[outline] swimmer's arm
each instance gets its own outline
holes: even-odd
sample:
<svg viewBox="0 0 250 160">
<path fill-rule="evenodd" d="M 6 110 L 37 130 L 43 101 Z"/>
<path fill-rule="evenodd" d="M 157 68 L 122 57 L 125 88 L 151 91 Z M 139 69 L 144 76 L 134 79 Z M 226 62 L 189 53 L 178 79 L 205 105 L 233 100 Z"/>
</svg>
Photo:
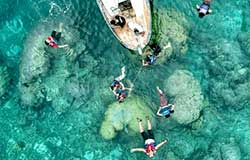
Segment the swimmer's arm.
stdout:
<svg viewBox="0 0 250 160">
<path fill-rule="evenodd" d="M 120 84 L 122 88 L 122 89 L 126 89 L 123 83 L 120 82 Z"/>
<path fill-rule="evenodd" d="M 160 106 L 157 112 L 158 117 L 159 116 L 163 116 L 164 115 L 160 114 L 161 107 Z"/>
<path fill-rule="evenodd" d="M 171 43 L 169 41 L 168 44 L 163 47 L 163 51 L 164 50 L 168 48 L 171 48 Z"/>
<path fill-rule="evenodd" d="M 198 5 L 196 5 L 196 9 L 199 11 L 200 10 L 200 6 Z"/>
<path fill-rule="evenodd" d="M 115 80 L 120 81 L 121 81 L 125 78 L 126 74 L 125 73 L 126 69 L 125 66 L 121 68 L 121 75 L 120 76 L 115 78 Z"/>
<path fill-rule="evenodd" d="M 207 13 L 208 14 L 212 13 L 212 10 L 210 8 Z"/>
<path fill-rule="evenodd" d="M 111 91 L 115 94 L 114 95 L 118 96 L 117 95 L 115 89 Z"/>
<path fill-rule="evenodd" d="M 167 140 L 165 140 L 163 141 L 154 148 L 157 150 L 166 143 L 167 143 Z"/>
<path fill-rule="evenodd" d="M 144 66 L 148 66 L 148 63 L 144 63 L 146 62 L 143 60 L 142 61 L 142 65 Z"/>
<path fill-rule="evenodd" d="M 174 111 L 174 106 L 175 108 L 174 104 L 171 104 L 171 111 Z"/>
<path fill-rule="evenodd" d="M 134 148 L 130 150 L 131 153 L 136 152 L 142 152 L 146 153 L 146 150 L 143 148 Z"/>
<path fill-rule="evenodd" d="M 58 45 L 58 48 L 64 48 L 69 46 L 66 44 L 64 45 Z"/>
</svg>

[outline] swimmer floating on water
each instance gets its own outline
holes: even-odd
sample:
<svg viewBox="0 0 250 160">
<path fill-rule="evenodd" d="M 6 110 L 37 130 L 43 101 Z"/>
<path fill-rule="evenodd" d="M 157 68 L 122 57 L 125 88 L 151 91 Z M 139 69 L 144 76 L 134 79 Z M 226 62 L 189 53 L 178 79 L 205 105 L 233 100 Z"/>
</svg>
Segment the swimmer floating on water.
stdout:
<svg viewBox="0 0 250 160">
<path fill-rule="evenodd" d="M 172 104 L 168 104 L 168 103 L 162 91 L 162 89 L 161 91 L 157 85 L 157 91 L 159 92 L 160 96 L 160 106 L 157 112 L 157 115 L 160 116 L 167 118 L 169 118 L 171 113 L 174 113 L 174 105 Z"/>
<path fill-rule="evenodd" d="M 54 30 L 52 31 L 51 36 L 50 36 L 45 40 L 45 44 L 48 46 L 52 47 L 53 48 L 64 48 L 69 46 L 67 44 L 63 45 L 58 45 L 59 41 L 61 37 L 62 27 L 62 23 L 60 23 L 59 28 L 59 32 L 57 32 Z"/>
<path fill-rule="evenodd" d="M 151 45 L 149 45 L 149 46 L 152 51 L 151 53 L 147 55 L 145 59 L 142 59 L 142 65 L 145 66 L 152 65 L 160 55 L 160 54 L 162 50 L 158 44 L 154 43 Z M 163 51 L 164 50 L 171 47 L 171 45 L 169 42 L 167 45 L 163 47 Z M 147 52 L 147 51 L 148 50 L 144 51 Z"/>
<path fill-rule="evenodd" d="M 139 126 L 140 132 L 144 141 L 145 147 L 146 148 L 135 148 L 131 149 L 131 151 L 132 153 L 137 151 L 138 152 L 143 152 L 149 156 L 149 157 L 153 157 L 156 152 L 160 147 L 166 143 L 167 143 L 167 140 L 162 141 L 162 142 L 157 145 L 156 144 L 153 132 L 152 131 L 152 126 L 148 116 L 146 117 L 147 119 L 148 129 L 147 134 L 144 130 L 142 124 L 142 120 L 138 118 L 137 118 Z"/>
<path fill-rule="evenodd" d="M 116 95 L 116 99 L 117 99 L 119 103 L 123 102 L 126 97 L 128 96 L 129 92 L 131 92 L 133 87 L 133 85 L 132 83 L 130 88 L 125 88 L 124 84 L 121 82 L 125 77 L 126 76 L 125 73 L 125 67 L 126 66 L 122 67 L 121 71 L 121 75 L 114 80 L 111 85 L 110 88 L 115 95 Z"/>
<path fill-rule="evenodd" d="M 210 6 L 211 0 L 203 0 L 203 3 L 199 6 L 200 5 L 196 5 L 196 8 L 199 13 L 199 17 L 202 18 L 206 15 L 212 13 L 212 10 L 210 10 Z"/>
</svg>

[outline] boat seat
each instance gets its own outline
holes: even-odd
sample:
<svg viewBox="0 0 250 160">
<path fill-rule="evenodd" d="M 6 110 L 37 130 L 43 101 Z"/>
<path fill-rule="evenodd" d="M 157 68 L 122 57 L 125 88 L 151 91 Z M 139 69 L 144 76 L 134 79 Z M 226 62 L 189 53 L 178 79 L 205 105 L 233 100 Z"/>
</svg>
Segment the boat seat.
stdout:
<svg viewBox="0 0 250 160">
<path fill-rule="evenodd" d="M 118 7 L 122 14 L 126 16 L 127 17 L 132 18 L 136 16 L 132 5 L 130 0 L 120 0 L 118 4 Z"/>
<path fill-rule="evenodd" d="M 130 0 L 126 0 L 118 3 L 118 7 L 122 12 L 128 10 L 133 9 L 132 5 Z"/>
</svg>

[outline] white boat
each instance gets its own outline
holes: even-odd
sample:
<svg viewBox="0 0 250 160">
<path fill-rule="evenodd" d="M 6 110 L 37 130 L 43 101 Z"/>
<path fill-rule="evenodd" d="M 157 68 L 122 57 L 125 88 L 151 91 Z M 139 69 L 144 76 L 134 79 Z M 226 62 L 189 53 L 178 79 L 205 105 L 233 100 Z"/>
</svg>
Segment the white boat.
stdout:
<svg viewBox="0 0 250 160">
<path fill-rule="evenodd" d="M 97 0 L 97 3 L 106 22 L 113 33 L 123 46 L 124 46 L 129 49 L 134 50 L 139 50 L 139 51 L 145 47 L 148 43 L 150 39 L 151 35 L 151 15 L 150 4 L 149 0 Z M 110 23 L 117 15 L 121 17 L 124 17 L 126 22 L 124 26 L 122 27 L 118 26 L 114 26 Z M 137 32 L 134 32 L 136 28 Z M 137 33 L 139 29 L 140 33 Z"/>
</svg>

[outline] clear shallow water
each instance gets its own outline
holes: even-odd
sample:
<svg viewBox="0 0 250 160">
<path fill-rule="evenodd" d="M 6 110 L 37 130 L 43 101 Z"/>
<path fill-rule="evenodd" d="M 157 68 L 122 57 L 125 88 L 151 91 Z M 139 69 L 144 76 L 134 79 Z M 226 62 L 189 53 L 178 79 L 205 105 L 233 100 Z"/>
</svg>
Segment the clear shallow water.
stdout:
<svg viewBox="0 0 250 160">
<path fill-rule="evenodd" d="M 192 8 L 200 1 L 154 1 L 154 11 L 160 10 L 167 13 L 173 10 L 184 15 L 186 21 L 180 22 L 186 30 L 188 36 L 186 41 L 187 49 L 185 54 L 179 54 L 179 49 L 175 50 L 172 57 L 160 64 L 144 69 L 137 75 L 141 68 L 139 58 L 121 46 L 108 29 L 94 1 L 30 1 L 26 0 L 12 1 L 1 0 L 0 5 L 0 34 L 1 89 L 0 134 L 0 159 L 120 159 L 147 159 L 139 153 L 130 154 L 129 150 L 133 147 L 143 146 L 140 135 L 127 136 L 125 131 L 120 132 L 114 140 L 104 140 L 99 132 L 101 124 L 104 119 L 104 114 L 110 104 L 114 103 L 114 98 L 108 87 L 113 78 L 118 75 L 122 66 L 127 65 L 127 78 L 134 82 L 135 86 L 133 94 L 142 97 L 155 113 L 158 103 L 158 96 L 155 91 L 155 86 L 159 85 L 164 89 L 164 81 L 176 70 L 184 69 L 190 71 L 199 82 L 206 104 L 202 111 L 199 119 L 194 123 L 187 125 L 180 125 L 173 119 L 167 120 L 155 118 L 157 123 L 153 126 L 158 141 L 167 137 L 171 140 L 159 151 L 154 159 L 233 159 L 249 159 L 250 132 L 249 119 L 250 110 L 249 71 L 250 57 L 250 19 L 250 2 L 246 0 L 228 2 L 222 0 L 213 2 L 212 8 L 214 13 L 201 20 L 197 18 L 196 12 Z M 61 21 L 64 25 L 66 34 L 63 42 L 70 44 L 71 50 L 60 50 L 56 51 L 44 49 L 43 40 Z M 179 48 L 178 44 L 172 43 L 173 48 Z M 29 87 L 24 87 L 22 83 L 27 83 Z M 169 98 L 174 101 L 174 96 Z"/>
</svg>

